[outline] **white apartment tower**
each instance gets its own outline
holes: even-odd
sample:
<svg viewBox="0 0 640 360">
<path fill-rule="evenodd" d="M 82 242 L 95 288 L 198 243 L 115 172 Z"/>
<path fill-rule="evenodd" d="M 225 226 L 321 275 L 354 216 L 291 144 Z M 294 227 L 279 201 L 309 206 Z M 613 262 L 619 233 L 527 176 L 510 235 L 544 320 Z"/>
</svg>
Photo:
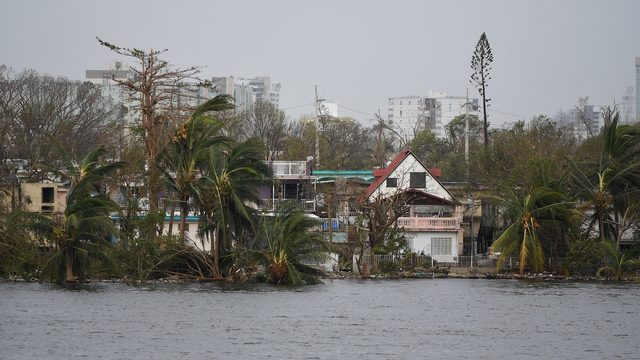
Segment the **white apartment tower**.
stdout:
<svg viewBox="0 0 640 360">
<path fill-rule="evenodd" d="M 431 130 L 438 137 L 446 137 L 446 126 L 456 117 L 465 113 L 465 109 L 466 97 L 460 96 L 449 96 L 445 93 L 435 92 L 429 92 L 427 96 L 408 96 L 389 98 L 388 119 L 400 137 L 402 137 L 407 142 L 414 138 L 416 134 L 425 129 Z M 471 104 L 467 110 L 470 115 L 479 115 L 478 104 L 478 99 L 468 99 Z"/>
<path fill-rule="evenodd" d="M 636 106 L 635 111 L 636 109 L 635 119 L 636 121 L 640 120 L 640 94 L 638 94 L 638 92 L 640 88 L 640 57 L 636 57 L 635 59 L 636 75 Z"/>
<path fill-rule="evenodd" d="M 270 103 L 279 108 L 279 100 L 281 84 L 272 82 L 270 77 L 236 78 L 230 76 L 228 77 L 213 77 L 212 80 L 215 88 L 221 93 L 232 95 L 236 101 L 236 109 L 244 110 L 250 107 L 253 103 L 265 101 Z"/>
</svg>

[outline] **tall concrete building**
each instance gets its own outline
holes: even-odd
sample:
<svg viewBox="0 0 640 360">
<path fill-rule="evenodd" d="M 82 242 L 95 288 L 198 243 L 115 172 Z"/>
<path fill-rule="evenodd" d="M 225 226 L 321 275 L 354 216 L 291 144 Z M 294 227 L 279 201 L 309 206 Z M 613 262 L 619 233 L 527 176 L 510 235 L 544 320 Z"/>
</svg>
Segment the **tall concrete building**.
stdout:
<svg viewBox="0 0 640 360">
<path fill-rule="evenodd" d="M 85 76 L 86 80 L 100 87 L 102 95 L 111 99 L 113 103 L 120 105 L 123 110 L 122 121 L 124 121 L 123 131 L 126 138 L 129 133 L 129 129 L 137 123 L 140 119 L 139 105 L 136 94 L 130 95 L 116 80 L 122 81 L 134 78 L 135 74 L 131 69 L 120 61 L 116 61 L 108 69 L 92 70 L 85 70 Z M 176 86 L 168 86 L 158 89 L 159 92 L 163 92 L 170 95 L 157 106 L 160 110 L 179 116 L 188 116 L 199 105 L 212 98 L 218 94 L 215 88 L 207 88 L 191 84 L 183 83 Z"/>
<path fill-rule="evenodd" d="M 121 86 L 115 80 L 126 80 L 132 77 L 133 73 L 129 68 L 124 66 L 122 62 L 116 61 L 113 66 L 108 69 L 98 70 L 85 70 L 85 79 L 90 82 L 99 86 L 103 95 L 103 96 L 111 98 L 113 102 L 121 103 L 125 101 L 127 97 Z"/>
<path fill-rule="evenodd" d="M 388 119 L 400 137 L 407 142 L 414 138 L 416 134 L 425 129 L 431 130 L 438 137 L 446 137 L 446 126 L 456 117 L 463 114 L 467 111 L 471 115 L 479 115 L 478 106 L 478 99 L 468 99 L 471 104 L 466 111 L 465 109 L 466 97 L 460 96 L 450 96 L 445 93 L 437 92 L 430 92 L 425 96 L 408 96 L 389 98 Z"/>
<path fill-rule="evenodd" d="M 572 133 L 576 140 L 582 142 L 590 136 L 598 135 L 604 126 L 604 119 L 602 115 L 602 110 L 600 106 L 585 104 L 583 104 L 579 107 L 564 111 L 561 110 L 552 118 L 558 128 L 562 128 Z"/>
<path fill-rule="evenodd" d="M 640 57 L 636 57 L 635 59 L 636 75 L 636 99 L 635 106 L 636 104 L 635 112 L 636 110 L 635 119 L 636 121 L 640 120 L 640 95 L 638 92 L 640 88 Z"/>
<path fill-rule="evenodd" d="M 236 109 L 243 110 L 247 109 L 255 102 L 269 102 L 279 108 L 279 99 L 281 84 L 272 82 L 270 77 L 236 78 L 230 76 L 228 77 L 213 77 L 212 80 L 215 88 L 221 93 L 232 95 L 236 101 Z"/>
</svg>

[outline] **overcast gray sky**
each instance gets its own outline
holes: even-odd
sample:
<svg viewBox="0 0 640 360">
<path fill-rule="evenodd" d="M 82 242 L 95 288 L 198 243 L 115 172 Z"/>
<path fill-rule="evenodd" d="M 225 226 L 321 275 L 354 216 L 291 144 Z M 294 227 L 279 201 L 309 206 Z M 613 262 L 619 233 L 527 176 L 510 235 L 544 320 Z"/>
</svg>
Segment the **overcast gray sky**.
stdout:
<svg viewBox="0 0 640 360">
<path fill-rule="evenodd" d="M 493 75 L 487 93 L 493 100 L 489 119 L 495 126 L 541 113 L 552 115 L 560 108 L 571 108 L 581 96 L 589 96 L 592 104 L 607 105 L 620 100 L 626 88 L 635 84 L 634 56 L 640 56 L 640 1 L 301 1 L 85 1 L 12 0 L 3 2 L 0 14 L 0 62 L 19 70 L 31 68 L 54 75 L 83 79 L 85 69 L 103 68 L 119 57 L 97 44 L 96 36 L 125 47 L 169 49 L 166 59 L 177 66 L 204 65 L 203 76 L 232 75 L 242 77 L 266 75 L 282 83 L 281 107 L 293 116 L 311 112 L 315 83 L 319 88 L 320 95 L 358 112 L 341 108 L 340 113 L 366 122 L 379 108 L 385 116 L 389 97 L 426 94 L 429 90 L 446 92 L 451 95 L 463 95 L 469 84 L 471 55 L 481 32 L 486 32 L 494 54 Z M 477 92 L 470 87 L 470 94 L 477 97 Z"/>
</svg>

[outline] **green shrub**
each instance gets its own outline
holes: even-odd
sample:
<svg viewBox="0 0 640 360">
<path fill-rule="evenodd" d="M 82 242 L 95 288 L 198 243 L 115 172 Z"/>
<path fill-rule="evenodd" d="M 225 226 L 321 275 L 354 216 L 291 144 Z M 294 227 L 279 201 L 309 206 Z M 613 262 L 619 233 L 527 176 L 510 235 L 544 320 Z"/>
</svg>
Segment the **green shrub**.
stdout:
<svg viewBox="0 0 640 360">
<path fill-rule="evenodd" d="M 567 267 L 571 274 L 586 276 L 595 276 L 602 259 L 602 254 L 601 250 L 596 239 L 580 237 L 572 240 L 570 244 L 567 261 Z"/>
</svg>

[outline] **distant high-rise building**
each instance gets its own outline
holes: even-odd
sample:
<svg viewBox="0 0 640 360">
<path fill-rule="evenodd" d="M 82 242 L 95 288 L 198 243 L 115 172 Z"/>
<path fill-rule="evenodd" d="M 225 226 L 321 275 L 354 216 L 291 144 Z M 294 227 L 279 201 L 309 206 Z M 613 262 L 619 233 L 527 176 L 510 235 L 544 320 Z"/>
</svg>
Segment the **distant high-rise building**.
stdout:
<svg viewBox="0 0 640 360">
<path fill-rule="evenodd" d="M 138 94 L 131 94 L 122 86 L 117 82 L 135 78 L 135 74 L 130 68 L 118 60 L 110 68 L 99 70 L 85 70 L 85 76 L 86 80 L 100 87 L 102 95 L 109 98 L 115 103 L 120 105 L 123 109 L 124 135 L 128 136 L 129 128 L 139 121 L 140 117 L 138 98 Z M 195 84 L 181 83 L 174 86 L 165 86 L 158 90 L 162 92 L 166 95 L 171 94 L 171 96 L 162 96 L 163 100 L 157 106 L 160 111 L 167 111 L 173 115 L 184 116 L 188 116 L 196 107 L 217 94 L 216 89 L 199 86 Z"/>
<path fill-rule="evenodd" d="M 638 94 L 638 92 L 640 88 L 640 57 L 636 57 L 635 59 L 636 75 L 636 107 L 636 111 L 635 118 L 636 122 L 640 120 L 640 94 Z"/>
<path fill-rule="evenodd" d="M 575 138 L 580 142 L 586 139 L 591 135 L 598 135 L 604 126 L 604 119 L 602 115 L 602 110 L 600 106 L 585 104 L 587 103 L 582 103 L 581 105 L 575 108 L 565 111 L 560 110 L 553 119 L 553 120 L 558 128 L 562 128 L 572 133 Z"/>
<path fill-rule="evenodd" d="M 429 92 L 427 96 L 409 96 L 389 98 L 388 119 L 394 128 L 405 141 L 409 141 L 421 131 L 427 129 L 431 131 L 438 137 L 446 137 L 446 126 L 456 117 L 465 113 L 465 109 L 466 97 L 460 96 L 449 96 L 445 93 L 435 92 Z M 468 99 L 471 104 L 466 111 L 471 115 L 479 115 L 478 108 L 478 99 Z"/>
<path fill-rule="evenodd" d="M 267 77 L 241 78 L 230 77 L 216 77 L 212 78 L 213 86 L 221 93 L 228 94 L 234 96 L 236 103 L 236 109 L 244 110 L 251 106 L 254 102 L 269 102 L 279 108 L 279 96 L 281 87 L 281 83 L 272 83 L 271 78 Z"/>
<path fill-rule="evenodd" d="M 125 93 L 120 85 L 114 80 L 126 80 L 132 77 L 133 73 L 129 68 L 124 66 L 122 62 L 116 61 L 112 68 L 103 70 L 85 70 L 85 76 L 86 80 L 99 86 L 103 95 L 110 98 L 116 102 L 124 102 L 126 99 Z"/>
</svg>

